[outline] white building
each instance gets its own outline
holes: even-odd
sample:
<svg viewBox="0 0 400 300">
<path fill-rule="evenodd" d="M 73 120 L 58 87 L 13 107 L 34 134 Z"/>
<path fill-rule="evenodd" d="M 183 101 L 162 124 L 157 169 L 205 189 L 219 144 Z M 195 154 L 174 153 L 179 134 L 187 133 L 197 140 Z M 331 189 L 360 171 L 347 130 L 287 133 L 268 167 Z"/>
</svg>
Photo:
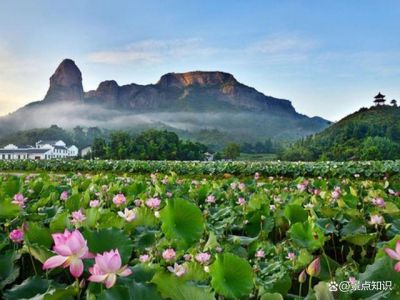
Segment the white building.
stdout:
<svg viewBox="0 0 400 300">
<path fill-rule="evenodd" d="M 59 140 L 60 141 L 39 141 L 34 145 L 37 147 L 27 146 L 19 147 L 15 145 L 11 144 L 8 145 L 3 148 L 0 148 L 0 160 L 7 160 L 30 159 L 60 159 L 65 158 L 74 157 L 78 156 L 79 150 L 76 146 L 72 145 L 67 147 L 67 146 L 63 141 Z"/>
<path fill-rule="evenodd" d="M 92 153 L 92 149 L 91 146 L 88 146 L 81 149 L 81 156 L 84 158 Z"/>
</svg>

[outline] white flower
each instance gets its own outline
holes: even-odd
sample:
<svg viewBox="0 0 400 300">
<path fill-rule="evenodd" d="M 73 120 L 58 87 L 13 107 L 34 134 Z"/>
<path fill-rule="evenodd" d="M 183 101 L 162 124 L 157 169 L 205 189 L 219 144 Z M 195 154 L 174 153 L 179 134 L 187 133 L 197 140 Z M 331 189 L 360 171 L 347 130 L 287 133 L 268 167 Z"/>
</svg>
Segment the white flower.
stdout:
<svg viewBox="0 0 400 300">
<path fill-rule="evenodd" d="M 384 218 L 382 216 L 378 215 L 371 215 L 369 223 L 371 225 L 375 225 L 376 228 L 379 224 L 380 225 L 384 224 Z"/>
<path fill-rule="evenodd" d="M 304 208 L 307 209 L 311 209 L 315 206 L 311 203 L 308 203 L 304 205 Z"/>
<path fill-rule="evenodd" d="M 174 267 L 168 266 L 167 268 L 170 272 L 175 274 L 178 278 L 179 277 L 183 276 L 186 272 L 186 270 L 184 266 L 182 265 L 180 265 L 176 263 L 175 262 Z"/>
<path fill-rule="evenodd" d="M 134 211 L 132 210 L 127 209 L 129 208 L 125 208 L 124 212 L 120 211 L 118 213 L 119 216 L 123 218 L 128 222 L 132 222 L 136 217 L 136 215 Z"/>
</svg>

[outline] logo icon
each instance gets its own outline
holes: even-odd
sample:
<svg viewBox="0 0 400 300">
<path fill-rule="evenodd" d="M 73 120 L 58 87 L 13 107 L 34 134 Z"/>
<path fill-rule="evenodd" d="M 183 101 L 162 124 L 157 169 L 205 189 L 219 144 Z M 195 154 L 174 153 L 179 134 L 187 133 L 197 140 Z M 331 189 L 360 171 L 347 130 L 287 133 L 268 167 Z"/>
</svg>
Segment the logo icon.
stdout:
<svg viewBox="0 0 400 300">
<path fill-rule="evenodd" d="M 328 283 L 328 287 L 329 291 L 334 292 L 338 291 L 338 288 L 339 286 L 336 281 L 331 281 Z"/>
</svg>

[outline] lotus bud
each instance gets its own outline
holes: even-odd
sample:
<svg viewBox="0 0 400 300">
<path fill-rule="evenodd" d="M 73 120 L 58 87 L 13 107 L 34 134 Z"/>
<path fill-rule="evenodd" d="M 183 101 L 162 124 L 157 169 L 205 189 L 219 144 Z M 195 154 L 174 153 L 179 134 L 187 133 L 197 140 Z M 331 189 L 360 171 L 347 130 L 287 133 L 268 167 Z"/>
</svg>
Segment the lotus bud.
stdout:
<svg viewBox="0 0 400 300">
<path fill-rule="evenodd" d="M 319 257 L 315 259 L 309 264 L 309 265 L 306 270 L 307 274 L 313 277 L 318 275 L 319 274 L 321 269 L 320 262 L 320 257 Z"/>
<path fill-rule="evenodd" d="M 300 283 L 304 283 L 306 280 L 307 274 L 306 276 L 306 272 L 304 269 L 299 275 L 298 280 Z"/>
<path fill-rule="evenodd" d="M 86 282 L 85 279 L 82 279 L 79 284 L 80 289 L 82 289 L 86 286 Z"/>
</svg>

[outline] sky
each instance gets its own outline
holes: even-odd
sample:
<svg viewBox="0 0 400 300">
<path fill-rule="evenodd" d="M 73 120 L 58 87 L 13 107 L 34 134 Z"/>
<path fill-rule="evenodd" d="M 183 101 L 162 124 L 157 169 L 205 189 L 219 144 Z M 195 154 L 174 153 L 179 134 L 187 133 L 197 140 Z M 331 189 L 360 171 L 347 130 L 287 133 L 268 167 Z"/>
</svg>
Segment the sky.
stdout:
<svg viewBox="0 0 400 300">
<path fill-rule="evenodd" d="M 389 99 L 400 99 L 400 2 L 396 0 L 374 1 L 341 0 L 331 1 L 312 0 L 294 1 L 221 0 L 185 1 L 176 0 L 140 1 L 69 0 L 65 1 L 44 0 L 38 1 L 22 1 L 3 0 L 0 6 L 0 115 L 5 115 L 32 101 L 42 99 L 47 91 L 50 76 L 64 58 L 72 58 L 82 71 L 84 90 L 96 89 L 101 80 L 115 79 L 120 85 L 132 83 L 147 84 L 156 82 L 165 73 L 198 70 L 210 71 L 217 70 L 232 73 L 238 81 L 253 87 L 267 95 L 290 100 L 298 112 L 311 116 L 318 115 L 334 122 L 363 106 L 370 106 L 375 95 L 380 91 Z"/>
</svg>

